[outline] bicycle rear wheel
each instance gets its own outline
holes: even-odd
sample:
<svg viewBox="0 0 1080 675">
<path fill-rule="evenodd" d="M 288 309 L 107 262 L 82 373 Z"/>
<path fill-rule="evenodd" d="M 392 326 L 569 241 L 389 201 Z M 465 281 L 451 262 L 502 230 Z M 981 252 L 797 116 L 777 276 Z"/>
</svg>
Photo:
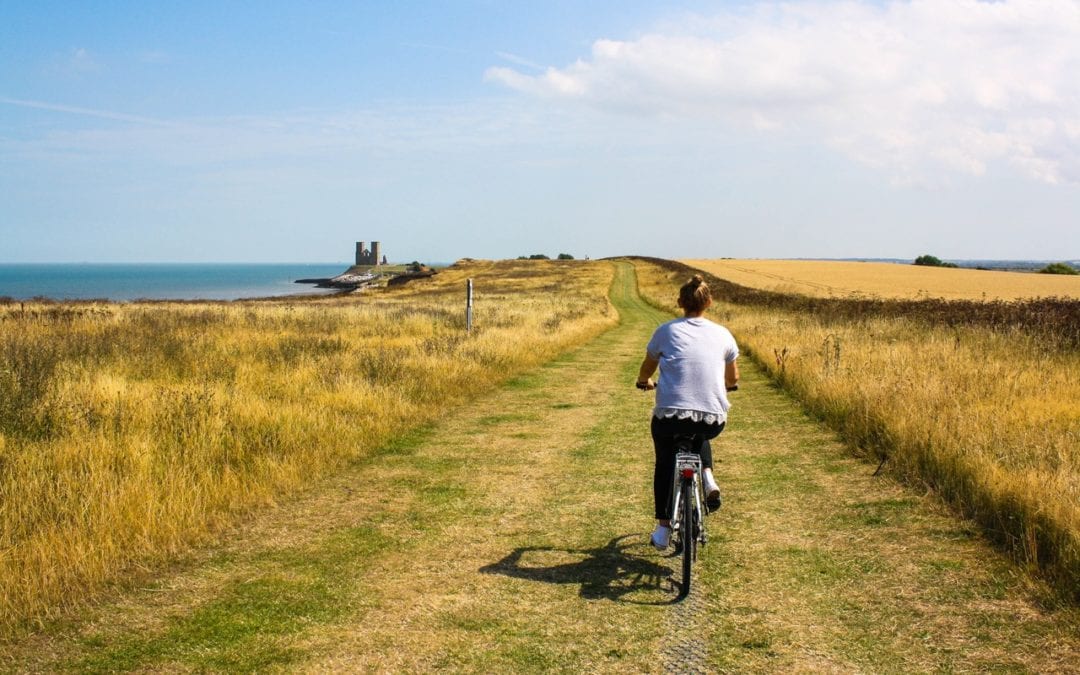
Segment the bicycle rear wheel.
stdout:
<svg viewBox="0 0 1080 675">
<path fill-rule="evenodd" d="M 695 526 L 694 519 L 694 484 L 692 478 L 683 479 L 681 504 L 682 516 L 682 574 L 681 593 L 684 597 L 689 594 L 691 583 L 691 566 L 696 554 L 697 537 L 694 531 Z"/>
</svg>

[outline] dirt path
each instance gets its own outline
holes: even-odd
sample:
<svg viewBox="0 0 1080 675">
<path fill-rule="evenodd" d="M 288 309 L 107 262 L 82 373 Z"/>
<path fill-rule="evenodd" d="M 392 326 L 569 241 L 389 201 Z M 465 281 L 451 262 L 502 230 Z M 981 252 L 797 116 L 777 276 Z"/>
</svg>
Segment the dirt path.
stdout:
<svg viewBox="0 0 1080 675">
<path fill-rule="evenodd" d="M 939 511 L 931 501 L 876 477 L 747 363 L 730 428 L 719 443 L 717 472 L 725 489 L 725 508 L 710 520 L 712 539 L 695 570 L 700 580 L 690 602 L 676 602 L 674 563 L 647 547 L 651 508 L 651 446 L 646 428 L 651 399 L 631 387 L 645 341 L 663 316 L 637 297 L 632 267 L 621 263 L 611 295 L 623 318 L 620 325 L 583 348 L 512 382 L 434 426 L 406 438 L 240 532 L 229 543 L 96 610 L 84 621 L 10 648 L 0 666 L 10 670 L 115 670 L 486 671 L 778 671 L 886 672 L 991 670 L 1044 672 L 1080 670 L 1077 610 L 1053 608 L 1041 590 L 981 542 L 974 529 Z"/>
</svg>

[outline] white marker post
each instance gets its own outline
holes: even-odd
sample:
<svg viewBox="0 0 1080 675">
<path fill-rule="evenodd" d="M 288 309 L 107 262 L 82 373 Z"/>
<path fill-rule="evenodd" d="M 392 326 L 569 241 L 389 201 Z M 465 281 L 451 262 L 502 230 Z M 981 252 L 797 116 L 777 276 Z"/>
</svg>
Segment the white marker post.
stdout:
<svg viewBox="0 0 1080 675">
<path fill-rule="evenodd" d="M 467 296 L 466 319 L 466 330 L 471 333 L 473 318 L 473 281 L 471 278 L 467 280 Z"/>
</svg>

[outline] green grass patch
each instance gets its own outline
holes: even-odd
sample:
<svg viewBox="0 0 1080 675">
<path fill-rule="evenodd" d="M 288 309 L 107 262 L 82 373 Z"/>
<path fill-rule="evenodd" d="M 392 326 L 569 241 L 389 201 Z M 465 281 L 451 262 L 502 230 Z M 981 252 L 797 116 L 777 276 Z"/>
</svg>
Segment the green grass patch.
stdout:
<svg viewBox="0 0 1080 675">
<path fill-rule="evenodd" d="M 90 654 L 68 664 L 70 670 L 108 672 L 165 667 L 201 670 L 254 672 L 289 665 L 304 657 L 304 652 L 290 645 L 290 639 L 312 627 L 337 620 L 355 609 L 348 582 L 361 572 L 366 561 L 393 541 L 371 528 L 358 527 L 343 530 L 321 541 L 317 546 L 278 550 L 256 556 L 250 561 L 261 571 L 253 577 L 238 568 L 237 576 L 216 594 L 214 599 L 194 607 L 190 613 L 168 617 L 165 628 L 151 634 L 129 633 L 116 637 L 104 632 L 84 638 L 83 645 Z"/>
<path fill-rule="evenodd" d="M 497 616 L 493 616 L 488 609 L 484 608 L 479 610 L 459 610 L 444 612 L 440 617 L 438 622 L 441 627 L 481 633 L 487 636 L 494 637 L 503 632 L 503 621 Z"/>
<path fill-rule="evenodd" d="M 538 375 L 534 373 L 527 373 L 529 374 L 519 375 L 506 380 L 502 385 L 503 388 L 513 391 L 528 390 L 536 389 L 540 387 L 544 384 L 544 380 Z"/>
<path fill-rule="evenodd" d="M 234 582 L 217 600 L 197 608 L 190 616 L 171 618 L 167 631 L 154 637 L 127 636 L 113 645 L 102 639 L 88 641 L 93 653 L 74 666 L 78 670 L 102 672 L 126 671 L 167 661 L 177 662 L 196 669 L 255 671 L 272 666 L 288 665 L 298 657 L 297 651 L 279 643 L 275 638 L 298 632 L 312 623 L 325 621 L 340 615 L 341 610 L 331 602 L 332 595 L 325 584 L 316 579 L 266 576 L 258 579 Z"/>
<path fill-rule="evenodd" d="M 504 414 L 493 415 L 480 418 L 475 422 L 476 426 L 481 427 L 487 427 L 516 422 L 523 422 L 534 421 L 538 419 L 537 414 L 527 413 L 506 413 Z"/>
<path fill-rule="evenodd" d="M 906 525 L 909 521 L 912 509 L 916 506 L 917 502 L 913 497 L 902 499 L 889 499 L 858 503 L 849 505 L 834 515 L 831 520 L 839 526 L 872 527 L 892 526 L 896 527 Z"/>
<path fill-rule="evenodd" d="M 374 458 L 390 454 L 397 455 L 409 455 L 415 453 L 416 449 L 429 440 L 436 429 L 436 424 L 429 423 L 405 430 L 401 433 L 390 438 L 374 450 L 371 454 L 364 457 L 360 462 L 367 462 Z"/>
</svg>

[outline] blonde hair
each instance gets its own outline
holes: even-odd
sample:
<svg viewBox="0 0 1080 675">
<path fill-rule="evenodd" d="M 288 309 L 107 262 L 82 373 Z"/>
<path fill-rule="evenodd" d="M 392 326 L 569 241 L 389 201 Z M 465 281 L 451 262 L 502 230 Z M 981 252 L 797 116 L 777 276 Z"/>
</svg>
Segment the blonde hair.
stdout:
<svg viewBox="0 0 1080 675">
<path fill-rule="evenodd" d="M 711 293 L 709 288 L 700 274 L 695 274 L 692 279 L 682 286 L 679 293 L 678 305 L 686 312 L 696 314 L 705 310 L 711 304 Z"/>
</svg>

